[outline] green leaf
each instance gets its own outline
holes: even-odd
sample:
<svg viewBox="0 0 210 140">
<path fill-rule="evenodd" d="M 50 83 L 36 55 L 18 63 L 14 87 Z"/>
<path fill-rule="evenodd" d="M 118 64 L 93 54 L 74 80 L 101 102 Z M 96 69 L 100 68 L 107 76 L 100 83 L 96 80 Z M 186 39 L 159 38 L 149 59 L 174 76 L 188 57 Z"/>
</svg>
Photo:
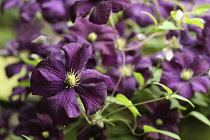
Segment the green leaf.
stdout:
<svg viewBox="0 0 210 140">
<path fill-rule="evenodd" d="M 28 80 L 23 81 L 19 82 L 18 86 L 26 87 L 30 87 L 30 81 Z"/>
<path fill-rule="evenodd" d="M 175 26 L 173 22 L 167 21 L 165 21 L 165 23 L 164 21 L 162 25 L 158 27 L 158 29 L 171 30 L 179 30 L 179 28 Z"/>
<path fill-rule="evenodd" d="M 140 12 L 147 15 L 153 20 L 153 21 L 156 27 L 158 24 L 158 23 L 154 16 L 147 12 L 143 11 Z"/>
<path fill-rule="evenodd" d="M 210 126 L 210 122 L 208 118 L 199 112 L 195 111 L 191 111 L 193 112 L 188 113 L 193 116 L 207 125 Z"/>
<path fill-rule="evenodd" d="M 196 9 L 198 9 L 205 8 L 210 9 L 210 4 L 201 4 L 203 5 L 199 5 Z"/>
<path fill-rule="evenodd" d="M 173 20 L 180 21 L 181 18 L 182 20 L 183 15 L 184 15 L 182 11 L 180 10 L 176 10 L 178 11 L 172 11 L 170 12 L 171 16 L 175 19 Z"/>
<path fill-rule="evenodd" d="M 25 135 L 22 135 L 22 137 L 23 137 L 27 140 L 31 140 L 33 139 Z"/>
<path fill-rule="evenodd" d="M 181 138 L 176 134 L 168 131 L 160 130 L 157 129 L 147 125 L 144 125 L 143 128 L 145 133 L 154 132 L 160 133 L 171 137 L 175 139 L 181 140 Z"/>
<path fill-rule="evenodd" d="M 172 94 L 173 92 L 171 89 L 166 86 L 162 84 L 157 82 L 153 82 L 153 84 L 155 84 L 159 85 L 164 88 L 167 92 L 168 94 Z"/>
<path fill-rule="evenodd" d="M 185 98 L 184 97 L 177 94 L 175 94 L 171 95 L 172 98 L 176 98 L 187 102 L 193 107 L 195 107 L 193 103 L 189 100 Z"/>
<path fill-rule="evenodd" d="M 184 17 L 184 20 L 183 20 L 185 24 L 192 24 L 196 26 L 201 28 L 202 30 L 204 27 L 204 20 L 200 18 L 195 18 L 189 19 L 191 18 Z"/>
<path fill-rule="evenodd" d="M 144 78 L 141 73 L 135 72 L 133 73 L 135 78 L 138 82 L 140 86 L 143 86 L 144 84 Z"/>
<path fill-rule="evenodd" d="M 193 103 L 199 105 L 199 106 L 208 107 L 208 103 L 207 102 L 208 98 L 204 96 L 204 94 L 196 92 L 194 96 L 191 100 Z"/>
<path fill-rule="evenodd" d="M 116 100 L 121 102 L 125 105 L 123 106 L 128 106 L 133 105 L 131 101 L 129 99 L 128 100 L 126 96 L 125 98 L 125 96 L 121 94 L 117 94 L 116 99 Z M 135 106 L 130 106 L 132 107 L 128 107 L 128 108 L 132 113 L 134 116 L 135 117 L 137 117 L 137 115 L 141 116 L 139 112 Z"/>
</svg>

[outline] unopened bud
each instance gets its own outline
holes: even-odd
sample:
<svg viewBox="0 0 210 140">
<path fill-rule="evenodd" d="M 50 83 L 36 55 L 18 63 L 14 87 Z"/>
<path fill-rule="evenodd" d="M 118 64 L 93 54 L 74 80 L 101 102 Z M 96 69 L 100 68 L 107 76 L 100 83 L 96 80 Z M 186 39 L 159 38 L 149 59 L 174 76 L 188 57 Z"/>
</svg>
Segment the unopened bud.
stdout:
<svg viewBox="0 0 210 140">
<path fill-rule="evenodd" d="M 39 37 L 33 40 L 32 43 L 40 43 L 44 44 L 46 42 L 47 38 L 48 37 L 43 36 L 39 36 Z"/>
<path fill-rule="evenodd" d="M 135 37 L 137 37 L 137 40 L 142 41 L 146 38 L 146 36 L 142 34 L 139 34 Z"/>
<path fill-rule="evenodd" d="M 210 69 L 208 72 L 208 76 L 210 79 Z"/>
<path fill-rule="evenodd" d="M 170 61 L 174 56 L 174 55 L 173 51 L 167 48 L 164 48 L 163 50 L 164 56 L 167 61 Z"/>
</svg>

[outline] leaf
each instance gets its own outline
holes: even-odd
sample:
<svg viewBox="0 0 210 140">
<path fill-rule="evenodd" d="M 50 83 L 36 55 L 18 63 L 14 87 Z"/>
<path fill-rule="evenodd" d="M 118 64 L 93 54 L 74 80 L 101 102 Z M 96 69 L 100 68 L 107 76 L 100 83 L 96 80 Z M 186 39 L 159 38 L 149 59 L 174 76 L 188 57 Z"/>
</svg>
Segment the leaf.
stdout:
<svg viewBox="0 0 210 140">
<path fill-rule="evenodd" d="M 189 113 L 192 117 L 193 116 L 207 125 L 210 126 L 210 122 L 208 118 L 199 112 L 195 111 L 193 111 Z"/>
<path fill-rule="evenodd" d="M 30 81 L 28 80 L 23 81 L 19 82 L 18 86 L 26 87 L 30 87 Z"/>
<path fill-rule="evenodd" d="M 147 12 L 143 11 L 140 12 L 147 15 L 153 20 L 153 21 L 156 27 L 158 24 L 158 23 L 154 16 Z"/>
<path fill-rule="evenodd" d="M 158 29 L 171 30 L 179 30 L 179 28 L 175 26 L 173 22 L 167 21 L 165 21 L 165 23 L 164 21 L 162 25 L 158 27 Z"/>
<path fill-rule="evenodd" d="M 176 134 L 168 131 L 160 130 L 157 129 L 147 125 L 144 125 L 143 128 L 145 133 L 154 132 L 160 133 L 171 137 L 176 139 L 181 140 L 181 138 Z"/>
<path fill-rule="evenodd" d="M 23 137 L 27 140 L 31 140 L 33 139 L 25 135 L 22 135 L 22 137 Z"/>
<path fill-rule="evenodd" d="M 125 105 L 123 106 L 128 106 L 133 105 L 131 101 L 129 99 L 128 100 L 126 96 L 125 98 L 125 96 L 121 94 L 117 94 L 116 99 L 116 100 L 121 102 Z M 135 117 L 137 117 L 137 115 L 141 116 L 139 112 L 135 106 L 130 106 L 132 107 L 128 107 L 128 108 L 132 113 L 134 116 Z"/>
<path fill-rule="evenodd" d="M 172 98 L 176 98 L 187 102 L 193 107 L 195 107 L 193 103 L 189 100 L 185 98 L 184 97 L 177 94 L 175 94 L 171 95 Z"/>
<path fill-rule="evenodd" d="M 204 94 L 196 92 L 195 93 L 194 97 L 190 100 L 193 102 L 193 103 L 204 107 L 208 107 L 207 99 L 204 95 Z"/>
<path fill-rule="evenodd" d="M 138 82 L 140 86 L 143 86 L 144 84 L 144 78 L 141 73 L 135 72 L 133 73 L 135 78 Z"/>
<path fill-rule="evenodd" d="M 153 84 L 155 84 L 159 85 L 164 88 L 167 92 L 168 94 L 172 94 L 173 92 L 171 89 L 166 86 L 162 84 L 157 82 L 153 82 Z"/>
<path fill-rule="evenodd" d="M 180 21 L 181 20 L 184 14 L 183 13 L 181 10 L 176 10 L 178 11 L 172 11 L 170 12 L 171 16 L 175 19 L 173 20 Z"/>
<path fill-rule="evenodd" d="M 204 20 L 200 18 L 195 18 L 189 19 L 191 18 L 184 17 L 184 20 L 183 20 L 185 24 L 192 24 L 196 26 L 202 28 L 200 29 L 204 29 Z"/>
</svg>

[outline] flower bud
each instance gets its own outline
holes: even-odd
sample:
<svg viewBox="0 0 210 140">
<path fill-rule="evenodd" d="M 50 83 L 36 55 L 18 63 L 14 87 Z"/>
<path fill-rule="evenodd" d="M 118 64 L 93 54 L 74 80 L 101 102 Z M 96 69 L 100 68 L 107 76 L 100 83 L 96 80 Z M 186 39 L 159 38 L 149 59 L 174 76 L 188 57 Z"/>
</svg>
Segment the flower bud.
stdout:
<svg viewBox="0 0 210 140">
<path fill-rule="evenodd" d="M 39 36 L 39 37 L 33 40 L 32 43 L 42 43 L 42 44 L 46 43 L 47 37 L 43 36 Z"/>
</svg>

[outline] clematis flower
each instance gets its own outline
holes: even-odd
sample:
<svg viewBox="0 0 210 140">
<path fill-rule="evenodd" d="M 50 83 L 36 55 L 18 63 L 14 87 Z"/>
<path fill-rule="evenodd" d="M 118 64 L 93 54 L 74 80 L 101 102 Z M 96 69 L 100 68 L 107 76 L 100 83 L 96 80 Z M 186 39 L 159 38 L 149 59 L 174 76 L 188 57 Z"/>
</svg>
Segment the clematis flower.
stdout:
<svg viewBox="0 0 210 140">
<path fill-rule="evenodd" d="M 209 64 L 205 60 L 203 56 L 199 55 L 194 56 L 192 53 L 177 53 L 179 54 L 175 54 L 174 58 L 169 62 L 164 62 L 163 65 L 163 72 L 161 78 L 161 83 L 167 86 L 174 91 L 175 91 L 179 89 L 195 76 L 199 75 L 201 73 L 205 70 L 209 68 Z M 208 77 L 204 75 L 205 76 L 201 76 L 193 81 L 189 84 L 185 86 L 182 90 L 177 93 L 188 99 L 192 98 L 194 96 L 194 92 L 206 93 L 208 91 L 209 87 L 210 81 Z"/>
<path fill-rule="evenodd" d="M 49 115 L 45 113 L 41 113 L 39 112 L 40 110 L 37 105 L 39 104 L 37 104 L 35 105 L 23 103 L 23 104 L 24 105 L 20 106 L 19 115 L 18 117 L 19 123 L 18 125 L 14 127 L 13 133 L 18 136 L 24 135 L 29 136 L 33 136 L 34 138 L 34 140 L 44 140 L 46 139 L 59 140 L 63 139 L 63 131 L 58 129 L 58 128 Z"/>
<path fill-rule="evenodd" d="M 177 134 L 178 132 L 178 128 L 177 124 L 180 120 L 178 111 L 175 109 L 170 110 L 170 102 L 162 102 L 158 104 L 154 102 L 145 105 L 147 109 L 148 109 L 150 113 L 142 116 L 140 120 L 139 121 L 138 127 L 143 128 L 143 125 L 148 125 L 160 130 L 163 130 L 172 132 Z M 174 140 L 174 139 L 168 136 L 161 134 L 153 132 L 150 132 L 148 136 L 157 139 L 170 140 Z"/>
<path fill-rule="evenodd" d="M 58 124 L 63 125 L 68 121 L 68 118 L 76 117 L 80 115 L 81 111 L 79 104 L 77 100 L 77 95 L 79 96 L 84 106 L 87 115 L 90 115 L 96 113 L 104 103 L 106 99 L 107 93 L 107 86 L 110 86 L 112 82 L 109 77 L 102 74 L 94 70 L 88 69 L 84 70 L 84 66 L 85 66 L 92 53 L 90 45 L 86 44 L 71 43 L 61 47 L 65 54 L 65 58 L 66 62 L 64 63 L 58 60 L 53 56 L 49 56 L 38 64 L 32 74 L 31 79 L 31 87 L 33 95 L 37 95 L 44 96 L 46 101 L 46 107 L 53 117 L 53 118 Z"/>
<path fill-rule="evenodd" d="M 104 25 L 100 25 L 94 24 L 88 21 L 88 19 L 84 18 L 85 19 L 79 18 L 77 18 L 76 22 L 75 20 L 75 25 L 71 27 L 70 26 L 69 29 L 70 34 L 63 34 L 61 35 L 65 37 L 66 42 L 70 43 L 74 43 L 75 42 L 83 44 L 83 43 L 87 43 L 91 45 L 93 49 L 93 52 L 99 52 L 103 54 L 110 55 L 112 55 L 114 51 L 114 33 L 112 28 Z"/>
<path fill-rule="evenodd" d="M 89 20 L 94 23 L 99 24 L 106 24 L 106 23 L 108 20 L 111 12 L 116 13 L 120 11 L 124 10 L 130 6 L 131 5 L 131 1 L 129 0 L 82 0 L 80 1 L 76 1 L 74 5 L 73 6 L 74 10 L 73 14 L 78 17 L 79 16 L 85 17 L 89 12 L 90 14 L 91 9 L 93 8 L 93 9 L 90 16 Z M 73 20 L 75 20 L 74 17 Z"/>
</svg>

